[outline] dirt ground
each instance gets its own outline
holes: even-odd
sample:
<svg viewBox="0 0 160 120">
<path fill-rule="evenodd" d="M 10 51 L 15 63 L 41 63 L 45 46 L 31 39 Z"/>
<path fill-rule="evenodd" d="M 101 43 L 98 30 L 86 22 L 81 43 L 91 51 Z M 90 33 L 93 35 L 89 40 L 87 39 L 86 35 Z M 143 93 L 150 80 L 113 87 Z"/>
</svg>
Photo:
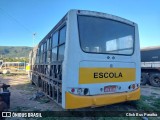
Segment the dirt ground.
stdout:
<svg viewBox="0 0 160 120">
<path fill-rule="evenodd" d="M 61 106 L 57 105 L 56 103 L 45 96 L 42 97 L 37 99 L 33 99 L 38 90 L 36 86 L 32 85 L 31 84 L 30 80 L 28 78 L 27 74 L 15 75 L 17 74 L 5 75 L 0 74 L 0 83 L 5 83 L 11 85 L 11 86 L 9 89 L 11 93 L 10 100 L 10 107 L 9 111 L 64 111 Z M 119 103 L 121 104 L 110 105 L 102 107 L 94 108 L 94 110 L 98 110 L 98 111 L 102 110 L 102 111 L 106 110 L 107 111 L 117 111 L 117 110 L 121 111 L 127 110 L 125 111 L 139 110 L 132 105 L 124 103 Z M 141 95 L 145 97 L 145 96 L 148 97 L 147 99 L 157 98 L 160 99 L 160 88 L 156 87 L 152 87 L 152 86 L 147 85 L 145 86 L 141 86 Z M 143 105 L 141 108 L 140 106 L 140 110 L 143 110 Z M 85 108 L 85 110 L 92 109 L 90 108 Z M 19 120 L 21 119 L 17 119 L 15 120 Z M 148 104 L 147 102 L 146 104 Z M 147 108 L 146 110 L 148 110 Z"/>
<path fill-rule="evenodd" d="M 58 105 L 48 98 L 46 97 L 45 96 L 40 99 L 31 99 L 34 98 L 36 93 L 37 93 L 38 89 L 33 85 L 31 85 L 30 81 L 27 76 L 27 74 L 25 75 L 16 75 L 6 76 L 0 75 L 0 83 L 3 83 L 11 85 L 11 87 L 9 89 L 10 93 L 11 91 L 10 102 L 10 110 L 13 111 L 54 111 L 52 110 L 61 111 L 62 109 L 62 108 L 58 106 Z"/>
</svg>

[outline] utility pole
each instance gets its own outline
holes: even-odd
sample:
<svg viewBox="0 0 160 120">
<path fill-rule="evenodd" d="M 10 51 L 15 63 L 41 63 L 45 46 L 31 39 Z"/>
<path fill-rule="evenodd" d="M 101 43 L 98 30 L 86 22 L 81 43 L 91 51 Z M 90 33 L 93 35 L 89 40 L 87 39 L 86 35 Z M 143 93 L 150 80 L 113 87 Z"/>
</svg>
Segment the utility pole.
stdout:
<svg viewBox="0 0 160 120">
<path fill-rule="evenodd" d="M 33 33 L 33 48 L 35 45 L 35 37 L 37 33 Z"/>
</svg>

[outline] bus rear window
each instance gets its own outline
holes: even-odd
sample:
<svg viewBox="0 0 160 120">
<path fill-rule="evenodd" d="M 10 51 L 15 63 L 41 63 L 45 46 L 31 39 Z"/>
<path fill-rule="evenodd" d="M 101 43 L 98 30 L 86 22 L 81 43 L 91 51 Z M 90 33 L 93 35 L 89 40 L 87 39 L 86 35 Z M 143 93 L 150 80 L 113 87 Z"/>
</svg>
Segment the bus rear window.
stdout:
<svg viewBox="0 0 160 120">
<path fill-rule="evenodd" d="M 84 52 L 93 53 L 103 53 L 117 54 L 130 55 L 133 53 L 134 37 L 134 26 L 133 26 L 120 22 L 114 20 L 101 18 L 88 16 L 78 16 L 78 23 L 79 31 L 80 43 L 81 47 Z"/>
</svg>

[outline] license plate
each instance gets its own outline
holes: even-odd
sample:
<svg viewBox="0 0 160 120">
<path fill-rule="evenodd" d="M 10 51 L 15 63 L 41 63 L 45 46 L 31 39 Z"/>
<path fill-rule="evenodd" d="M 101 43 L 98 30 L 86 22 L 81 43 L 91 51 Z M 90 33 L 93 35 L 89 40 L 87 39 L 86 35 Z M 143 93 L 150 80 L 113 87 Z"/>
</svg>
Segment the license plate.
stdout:
<svg viewBox="0 0 160 120">
<path fill-rule="evenodd" d="M 104 88 L 104 92 L 115 92 L 117 87 L 118 86 L 105 86 Z"/>
</svg>

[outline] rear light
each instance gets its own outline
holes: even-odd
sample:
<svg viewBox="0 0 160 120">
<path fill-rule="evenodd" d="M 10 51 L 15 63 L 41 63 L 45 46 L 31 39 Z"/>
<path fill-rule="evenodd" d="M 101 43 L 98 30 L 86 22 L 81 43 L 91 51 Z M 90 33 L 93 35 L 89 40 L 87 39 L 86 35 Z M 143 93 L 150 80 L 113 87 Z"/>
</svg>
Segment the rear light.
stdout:
<svg viewBox="0 0 160 120">
<path fill-rule="evenodd" d="M 89 89 L 87 88 L 70 88 L 69 91 L 74 94 L 81 95 L 89 95 Z"/>
<path fill-rule="evenodd" d="M 88 88 L 85 88 L 84 91 L 84 95 L 87 95 L 89 91 Z"/>
<path fill-rule="evenodd" d="M 80 88 L 78 88 L 77 91 L 78 94 L 81 94 L 82 93 L 82 89 Z"/>
<path fill-rule="evenodd" d="M 130 89 L 131 89 L 131 85 L 127 88 Z"/>
<path fill-rule="evenodd" d="M 132 89 L 135 89 L 136 88 L 135 84 L 132 84 Z"/>
<path fill-rule="evenodd" d="M 71 92 L 74 93 L 75 91 L 74 87 L 73 89 L 72 87 Z"/>
<path fill-rule="evenodd" d="M 128 88 L 129 90 L 133 90 L 138 88 L 139 86 L 139 84 L 131 84 Z"/>
</svg>

